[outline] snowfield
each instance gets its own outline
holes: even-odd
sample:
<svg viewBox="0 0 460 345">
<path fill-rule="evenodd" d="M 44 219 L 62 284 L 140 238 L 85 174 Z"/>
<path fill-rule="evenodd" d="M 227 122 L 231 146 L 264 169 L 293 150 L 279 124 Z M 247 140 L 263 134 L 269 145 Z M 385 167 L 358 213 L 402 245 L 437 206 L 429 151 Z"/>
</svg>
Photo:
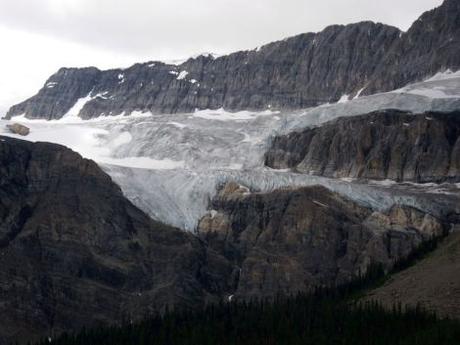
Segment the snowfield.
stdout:
<svg viewBox="0 0 460 345">
<path fill-rule="evenodd" d="M 382 109 L 398 109 L 416 113 L 431 111 L 446 112 L 460 109 L 460 73 L 445 72 L 423 82 L 410 85 L 396 91 L 348 100 L 345 96 L 339 103 L 293 112 L 281 112 L 269 110 L 261 112 L 246 111 L 231 113 L 224 110 L 204 110 L 189 114 L 157 115 L 137 112 L 129 115 L 107 116 L 85 121 L 77 117 L 78 112 L 90 98 L 91 94 L 79 100 L 63 119 L 50 121 L 30 120 L 20 116 L 8 121 L 0 120 L 0 134 L 33 141 L 46 141 L 64 145 L 97 162 L 121 187 L 126 196 L 135 204 L 156 219 L 186 230 L 193 231 L 201 217 L 207 213 L 210 200 L 216 193 L 219 186 L 232 179 L 254 191 L 269 191 L 279 188 L 320 184 L 365 205 L 381 210 L 397 203 L 412 205 L 435 214 L 446 212 L 454 207 L 460 213 L 460 191 L 456 185 L 424 185 L 385 183 L 385 181 L 364 183 L 346 179 L 331 179 L 269 169 L 264 167 L 264 155 L 273 136 L 312 126 L 317 126 L 339 117 L 360 115 Z M 5 126 L 11 122 L 23 123 L 31 129 L 30 136 L 22 137 L 9 133 Z M 443 193 L 443 198 L 436 197 Z"/>
</svg>

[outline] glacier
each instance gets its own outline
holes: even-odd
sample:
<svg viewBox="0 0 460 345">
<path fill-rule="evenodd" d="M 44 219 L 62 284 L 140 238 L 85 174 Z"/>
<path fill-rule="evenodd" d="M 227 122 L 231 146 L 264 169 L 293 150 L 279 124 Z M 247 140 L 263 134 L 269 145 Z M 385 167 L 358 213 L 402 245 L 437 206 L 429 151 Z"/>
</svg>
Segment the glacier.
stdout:
<svg viewBox="0 0 460 345">
<path fill-rule="evenodd" d="M 220 186 L 231 180 L 248 187 L 253 192 L 268 192 L 276 189 L 315 185 L 322 185 L 359 203 L 377 210 L 384 210 L 397 203 L 413 206 L 436 215 L 452 212 L 460 213 L 460 190 L 458 185 L 408 184 L 387 183 L 380 181 L 357 181 L 346 179 L 333 179 L 302 174 L 281 170 L 274 170 L 264 167 L 264 155 L 274 136 L 322 124 L 339 117 L 360 115 L 379 110 L 398 109 L 416 114 L 428 111 L 447 112 L 460 109 L 460 73 L 447 71 L 424 81 L 406 86 L 400 90 L 342 101 L 300 111 L 279 111 L 268 109 L 262 112 L 243 111 L 234 113 L 227 112 L 223 109 L 211 110 L 202 110 L 187 114 L 156 114 L 136 112 L 130 115 L 104 116 L 89 120 L 78 118 L 76 109 L 81 108 L 91 95 L 79 100 L 68 114 L 60 120 L 30 120 L 20 116 L 8 121 L 0 120 L 0 135 L 18 136 L 7 132 L 6 124 L 13 122 L 23 123 L 31 129 L 30 136 L 18 138 L 34 141 L 47 141 L 67 146 L 86 158 L 95 160 L 122 189 L 127 198 L 155 219 L 188 231 L 194 231 L 199 221 L 209 210 L 210 201 L 216 194 Z"/>
</svg>

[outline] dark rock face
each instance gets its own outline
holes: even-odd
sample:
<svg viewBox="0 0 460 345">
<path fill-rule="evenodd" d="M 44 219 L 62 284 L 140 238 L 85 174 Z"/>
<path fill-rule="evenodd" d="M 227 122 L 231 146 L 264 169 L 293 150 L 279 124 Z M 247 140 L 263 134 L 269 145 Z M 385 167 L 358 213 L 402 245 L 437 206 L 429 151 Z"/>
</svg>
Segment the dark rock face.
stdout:
<svg viewBox="0 0 460 345">
<path fill-rule="evenodd" d="M 82 159 L 79 155 L 63 147 L 44 143 L 32 143 L 1 137 L 0 142 L 0 315 L 0 345 L 12 340 L 22 341 L 103 323 L 115 323 L 124 320 L 137 319 L 150 312 L 162 310 L 165 306 L 195 307 L 210 299 L 220 291 L 225 291 L 220 275 L 228 275 L 226 263 L 213 260 L 196 238 L 182 231 L 154 222 L 124 198 L 120 190 L 94 162 Z M 214 275 L 204 267 L 216 267 L 219 271 Z"/>
<path fill-rule="evenodd" d="M 460 69 L 459 49 L 460 45 L 460 2 L 456 0 L 445 0 L 443 5 L 431 11 L 424 13 L 400 39 L 395 41 L 395 43 L 378 67 L 371 79 L 363 94 L 371 94 L 376 92 L 389 91 L 405 85 L 415 80 L 419 80 L 432 75 L 439 71 L 450 69 L 454 71 Z"/>
<path fill-rule="evenodd" d="M 280 292 L 288 294 L 306 290 L 318 285 L 344 282 L 361 272 L 365 272 L 370 263 L 381 263 L 388 268 L 398 259 L 406 255 L 425 238 L 443 233 L 445 227 L 440 220 L 413 208 L 397 206 L 385 213 L 373 212 L 335 194 L 322 187 L 280 190 L 264 194 L 256 193 L 252 194 L 233 183 L 229 183 L 212 202 L 213 212 L 201 220 L 199 227 L 199 235 L 205 240 L 209 247 L 220 253 L 238 268 L 235 272 L 234 293 L 236 298 L 245 298 L 263 296 L 273 296 Z"/>
<path fill-rule="evenodd" d="M 61 69 L 54 75 L 49 78 L 44 87 L 40 90 L 38 94 L 29 100 L 14 106 L 8 111 L 7 118 L 11 115 L 20 115 L 25 114 L 27 118 L 36 119 L 34 118 L 56 119 L 60 118 L 66 114 L 76 102 L 80 98 L 87 96 L 92 89 L 100 74 L 99 70 L 95 68 L 82 68 L 80 69 Z"/>
<path fill-rule="evenodd" d="M 380 24 L 366 22 L 345 26 L 332 26 L 317 34 L 305 34 L 263 46 L 260 50 L 239 52 L 215 59 L 203 56 L 188 61 L 179 66 L 169 65 L 160 62 L 137 64 L 125 70 L 100 71 L 93 69 L 62 69 L 49 79 L 39 94 L 9 110 L 8 117 L 24 113 L 31 118 L 43 117 L 53 119 L 58 118 L 65 114 L 79 98 L 87 96 L 90 91 L 95 98 L 84 107 L 79 115 L 86 119 L 98 116 L 148 110 L 159 113 L 191 112 L 197 108 L 256 109 L 266 109 L 269 105 L 274 108 L 297 108 L 315 105 L 338 99 L 345 93 L 352 93 L 363 87 L 367 76 L 371 75 L 387 50 L 399 35 L 398 29 Z M 182 70 L 189 73 L 181 79 Z"/>
<path fill-rule="evenodd" d="M 460 181 L 460 113 L 411 115 L 397 111 L 386 111 L 348 118 L 341 118 L 317 128 L 312 128 L 275 138 L 266 156 L 266 165 L 275 168 L 292 168 L 300 172 L 330 177 L 344 177 L 374 179 L 390 179 L 398 181 L 433 182 L 451 181 L 456 182 Z"/>
<path fill-rule="evenodd" d="M 155 113 L 191 112 L 197 109 L 214 109 L 222 107 L 229 110 L 280 108 L 286 109 L 303 108 L 336 101 L 344 95 L 354 95 L 361 90 L 366 94 L 393 89 L 450 68 L 455 70 L 460 68 L 460 33 L 460 10 L 457 0 L 447 0 L 442 6 L 422 16 L 406 34 L 393 27 L 366 22 L 344 26 L 332 26 L 317 34 L 312 33 L 304 34 L 266 45 L 257 50 L 239 52 L 214 59 L 208 56 L 191 59 L 179 66 L 169 65 L 159 62 L 137 64 L 125 70 L 100 71 L 94 68 L 78 69 L 61 69 L 47 81 L 44 88 L 35 96 L 11 108 L 6 117 L 24 114 L 29 118 L 57 119 L 63 116 L 79 99 L 91 93 L 92 98 L 78 114 L 85 119 L 105 115 L 129 114 L 133 111 L 151 111 Z"/>
</svg>

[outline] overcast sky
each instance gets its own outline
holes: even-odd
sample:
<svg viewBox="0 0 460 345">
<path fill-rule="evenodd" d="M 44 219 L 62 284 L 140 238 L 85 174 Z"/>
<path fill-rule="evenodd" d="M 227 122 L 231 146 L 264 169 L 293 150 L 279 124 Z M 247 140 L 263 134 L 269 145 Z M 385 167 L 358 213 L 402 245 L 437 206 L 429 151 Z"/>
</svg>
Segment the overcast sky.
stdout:
<svg viewBox="0 0 460 345">
<path fill-rule="evenodd" d="M 43 84 L 48 76 L 62 66 L 82 66 L 93 65 L 101 68 L 126 67 L 136 62 L 159 59 L 178 59 L 202 52 L 226 53 L 243 49 L 250 49 L 268 42 L 304 32 L 318 31 L 331 24 L 345 24 L 365 20 L 371 20 L 388 24 L 407 30 L 411 23 L 425 11 L 440 5 L 442 0 L 249 0 L 0 0 L 0 40 L 2 47 L 0 58 L 0 118 L 10 105 L 34 94 Z"/>
</svg>

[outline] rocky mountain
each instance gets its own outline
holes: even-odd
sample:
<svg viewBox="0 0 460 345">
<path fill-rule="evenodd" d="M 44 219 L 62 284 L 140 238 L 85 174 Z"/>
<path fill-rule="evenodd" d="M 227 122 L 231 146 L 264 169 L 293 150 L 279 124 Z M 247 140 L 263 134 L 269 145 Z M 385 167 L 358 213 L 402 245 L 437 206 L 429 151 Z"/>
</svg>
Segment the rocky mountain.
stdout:
<svg viewBox="0 0 460 345">
<path fill-rule="evenodd" d="M 371 263 L 380 263 L 388 269 L 398 260 L 406 256 L 423 241 L 449 231 L 451 226 L 448 219 L 439 219 L 414 208 L 405 206 L 395 206 L 382 213 L 359 205 L 323 187 L 288 188 L 268 193 L 252 193 L 243 186 L 231 182 L 226 184 L 212 202 L 210 214 L 201 220 L 198 230 L 199 235 L 209 247 L 238 267 L 233 298 L 269 297 L 279 294 L 294 294 L 299 291 L 305 291 L 316 286 L 345 283 L 361 273 L 365 273 Z"/>
<path fill-rule="evenodd" d="M 95 68 L 63 68 L 49 78 L 37 95 L 11 108 L 7 114 L 7 118 L 23 114 L 28 118 L 59 119 L 70 111 L 85 119 L 106 115 L 129 114 L 135 111 L 149 111 L 155 113 L 191 112 L 197 109 L 215 109 L 223 107 L 228 110 L 280 108 L 284 109 L 303 108 L 336 101 L 344 96 L 351 97 L 361 94 L 368 94 L 397 88 L 448 69 L 456 70 L 460 68 L 459 50 L 460 6 L 457 0 L 445 0 L 443 5 L 425 14 L 405 33 L 393 27 L 367 22 L 343 26 L 337 25 L 329 27 L 321 32 L 304 34 L 266 45 L 251 51 L 243 51 L 214 59 L 211 55 L 192 58 L 177 66 L 158 62 L 137 64 L 127 69 L 101 71 Z"/>
<path fill-rule="evenodd" d="M 27 139 L 35 143 L 0 136 L 0 344 L 34 339 L 88 326 L 135 320 L 168 307 L 193 308 L 212 302 L 291 294 L 318 286 L 345 283 L 377 262 L 389 269 L 426 240 L 457 230 L 460 223 L 460 119 L 459 104 L 460 74 L 447 73 L 400 90 L 302 111 L 271 113 L 208 111 L 185 115 L 176 113 L 223 107 L 228 110 L 297 109 L 397 88 L 444 70 L 460 68 L 460 1 L 445 0 L 442 6 L 424 14 L 406 33 L 385 25 L 366 22 L 344 26 L 332 26 L 319 33 L 304 34 L 247 51 L 216 58 L 208 54 L 192 58 L 179 65 L 151 62 L 113 70 L 63 68 L 50 78 L 36 96 L 11 108 L 6 117 L 24 114 L 28 118 L 59 119 L 66 115 L 90 119 L 98 116 L 151 112 L 161 115 L 85 121 L 29 121 Z M 435 307 L 448 304 L 447 299 L 433 297 L 443 283 L 455 287 L 449 291 L 457 302 L 455 271 L 457 246 L 444 249 L 450 254 L 394 280 L 373 294 L 386 303 L 432 299 Z M 58 141 L 99 162 L 100 166 L 65 147 L 39 141 Z M 417 295 L 414 291 L 432 273 L 435 281 Z M 451 305 L 444 315 L 458 315 Z"/>
<path fill-rule="evenodd" d="M 166 306 L 196 307 L 207 300 L 213 300 L 226 290 L 222 282 L 228 268 L 225 264 L 219 264 L 215 279 L 206 267 L 212 267 L 212 257 L 195 237 L 183 231 L 155 222 L 124 198 L 118 186 L 93 162 L 64 147 L 45 143 L 34 144 L 1 136 L 0 143 L 0 312 L 2 316 L 0 326 L 0 345 L 14 340 L 23 341 L 99 324 L 110 324 L 137 319 L 156 310 L 161 310 Z"/>
<path fill-rule="evenodd" d="M 299 132 L 293 132 L 286 135 L 275 137 L 266 155 L 266 165 L 277 169 L 291 168 L 299 172 L 317 175 L 340 178 L 390 179 L 395 181 L 432 182 L 460 182 L 460 112 L 453 112 L 448 114 L 430 113 L 415 115 L 406 112 L 387 110 L 349 118 L 338 118 L 319 127 L 308 128 Z"/>
<path fill-rule="evenodd" d="M 64 147 L 46 143 L 32 143 L 5 137 L 0 137 L 0 310 L 2 317 L 0 328 L 0 344 L 30 340 L 40 336 L 53 336 L 62 332 L 100 324 L 110 324 L 137 319 L 166 307 L 195 308 L 207 302 L 237 298 L 247 298 L 305 291 L 317 285 L 343 282 L 366 269 L 371 262 L 379 262 L 389 268 L 397 260 L 411 252 L 422 241 L 450 230 L 452 220 L 448 214 L 438 217 L 409 206 L 396 206 L 386 211 L 378 211 L 358 204 L 323 187 L 291 188 L 265 193 L 255 193 L 233 182 L 227 183 L 212 201 L 210 214 L 201 219 L 197 236 L 156 222 L 126 200 L 119 188 L 95 163 Z"/>
<path fill-rule="evenodd" d="M 386 55 L 371 78 L 363 94 L 371 94 L 377 92 L 388 91 L 398 88 L 415 80 L 419 80 L 448 68 L 458 70 L 460 66 L 460 61 L 458 57 L 458 48 L 460 44 L 460 2 L 456 0 L 444 0 L 442 6 L 423 14 L 412 26 L 407 32 L 403 33 Z"/>
</svg>

